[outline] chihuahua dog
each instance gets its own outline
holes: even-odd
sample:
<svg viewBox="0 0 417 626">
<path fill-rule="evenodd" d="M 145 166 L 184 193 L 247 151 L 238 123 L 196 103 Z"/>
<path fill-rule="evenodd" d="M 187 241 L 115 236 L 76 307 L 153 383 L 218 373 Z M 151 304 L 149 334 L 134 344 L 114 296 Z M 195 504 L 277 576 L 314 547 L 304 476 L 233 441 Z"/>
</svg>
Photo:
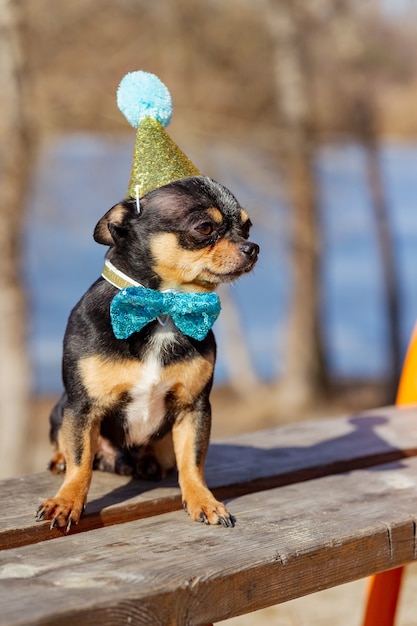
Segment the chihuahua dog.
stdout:
<svg viewBox="0 0 417 626">
<path fill-rule="evenodd" d="M 95 241 L 110 247 L 106 255 L 107 271 L 91 286 L 71 313 L 64 339 L 63 364 L 64 394 L 51 414 L 51 438 L 56 449 L 50 468 L 56 472 L 65 471 L 64 482 L 54 498 L 46 499 L 37 510 L 37 521 L 51 519 L 51 525 L 69 530 L 72 523 L 77 524 L 84 509 L 94 467 L 149 478 L 163 476 L 176 465 L 184 507 L 195 521 L 234 526 L 234 520 L 224 505 L 216 500 L 204 481 L 204 464 L 209 442 L 211 423 L 210 392 L 212 384 L 216 352 L 214 336 L 211 329 L 203 340 L 193 338 L 180 331 L 169 315 L 160 316 L 126 338 L 117 339 L 111 324 L 110 307 L 114 297 L 127 282 L 160 292 L 213 292 L 219 284 L 233 281 L 254 267 L 259 253 L 258 245 L 248 241 L 251 224 L 249 217 L 228 189 L 207 177 L 197 176 L 178 180 L 148 193 L 140 200 L 140 213 L 134 199 L 127 199 L 111 208 L 98 223 L 94 232 Z"/>
</svg>

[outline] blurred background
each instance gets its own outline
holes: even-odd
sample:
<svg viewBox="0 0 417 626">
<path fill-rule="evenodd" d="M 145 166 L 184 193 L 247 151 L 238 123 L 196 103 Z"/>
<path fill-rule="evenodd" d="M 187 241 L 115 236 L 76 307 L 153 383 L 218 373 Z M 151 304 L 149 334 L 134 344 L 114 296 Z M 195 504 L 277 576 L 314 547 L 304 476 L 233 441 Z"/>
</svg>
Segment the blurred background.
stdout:
<svg viewBox="0 0 417 626">
<path fill-rule="evenodd" d="M 115 91 L 125 72 L 141 69 L 156 73 L 170 89 L 175 109 L 169 133 L 202 171 L 228 186 L 251 216 L 254 225 L 251 238 L 262 246 L 256 271 L 221 293 L 223 312 L 215 326 L 219 355 L 213 399 L 215 437 L 297 420 L 392 403 L 406 345 L 417 316 L 416 264 L 417 260 L 417 0 L 167 0 L 73 0 L 68 4 L 49 0 L 0 0 L 0 260 L 0 477 L 45 469 L 49 457 L 48 413 L 61 390 L 61 348 L 67 317 L 77 300 L 100 273 L 105 250 L 91 239 L 95 224 L 108 209 L 126 195 L 135 133 L 116 107 Z"/>
</svg>

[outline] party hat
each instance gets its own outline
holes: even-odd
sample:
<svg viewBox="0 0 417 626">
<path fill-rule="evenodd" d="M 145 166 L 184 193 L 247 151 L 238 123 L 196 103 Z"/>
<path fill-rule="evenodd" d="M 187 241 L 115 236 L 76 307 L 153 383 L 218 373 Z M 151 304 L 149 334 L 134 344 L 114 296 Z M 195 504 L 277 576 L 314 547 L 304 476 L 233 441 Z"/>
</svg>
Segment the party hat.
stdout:
<svg viewBox="0 0 417 626">
<path fill-rule="evenodd" d="M 172 112 L 172 102 L 170 94 L 166 86 L 153 74 L 142 71 L 135 71 L 125 75 L 118 88 L 117 95 L 117 103 L 119 108 L 131 125 L 137 129 L 128 193 L 129 197 L 142 196 L 151 191 L 176 180 L 190 176 L 199 176 L 200 172 L 169 136 L 165 129 L 171 120 Z"/>
</svg>

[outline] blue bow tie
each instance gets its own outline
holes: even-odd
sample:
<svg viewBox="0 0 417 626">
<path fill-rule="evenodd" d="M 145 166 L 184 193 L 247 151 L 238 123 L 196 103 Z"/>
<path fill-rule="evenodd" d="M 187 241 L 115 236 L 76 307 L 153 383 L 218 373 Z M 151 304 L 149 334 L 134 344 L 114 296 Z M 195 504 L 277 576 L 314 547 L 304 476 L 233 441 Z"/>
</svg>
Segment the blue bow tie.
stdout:
<svg viewBox="0 0 417 626">
<path fill-rule="evenodd" d="M 134 333 L 139 331 L 149 323 L 164 315 L 169 315 L 182 333 L 200 341 L 204 339 L 219 315 L 221 307 L 219 297 L 214 293 L 193 293 L 161 292 L 143 287 L 124 287 L 113 299 L 110 306 L 111 322 L 115 336 L 119 339 L 125 339 Z"/>
</svg>

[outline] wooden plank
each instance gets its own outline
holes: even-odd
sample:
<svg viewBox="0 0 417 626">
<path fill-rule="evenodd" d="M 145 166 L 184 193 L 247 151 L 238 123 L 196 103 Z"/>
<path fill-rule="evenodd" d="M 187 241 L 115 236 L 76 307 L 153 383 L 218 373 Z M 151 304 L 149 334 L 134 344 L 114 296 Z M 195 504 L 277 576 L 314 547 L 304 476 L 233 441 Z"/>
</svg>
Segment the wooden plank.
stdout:
<svg viewBox="0 0 417 626">
<path fill-rule="evenodd" d="M 245 435 L 211 445 L 207 463 L 207 482 L 221 499 L 310 479 L 321 476 L 390 461 L 417 454 L 417 408 L 406 409 L 384 408 L 354 416 L 300 423 Z M 163 513 L 182 508 L 175 475 L 161 483 L 149 483 L 128 478 L 95 472 L 90 492 L 87 510 L 78 527 L 73 527 L 71 533 L 79 532 Z M 0 521 L 0 549 L 33 543 L 57 537 L 62 533 L 57 529 L 50 531 L 48 523 L 35 523 L 33 513 L 42 499 L 55 493 L 63 478 L 46 473 L 0 482 L 2 497 L 2 517 Z"/>
<path fill-rule="evenodd" d="M 281 602 L 404 564 L 416 558 L 417 457 L 399 462 L 310 481 L 239 497 L 232 504 L 238 521 L 235 529 L 193 523 L 183 512 L 175 512 L 41 543 L 4 551 L 0 555 L 0 596 L 2 600 L 0 623 L 8 626 L 69 625 L 75 622 L 80 626 L 111 625 L 118 623 L 181 625 L 205 624 Z"/>
</svg>

